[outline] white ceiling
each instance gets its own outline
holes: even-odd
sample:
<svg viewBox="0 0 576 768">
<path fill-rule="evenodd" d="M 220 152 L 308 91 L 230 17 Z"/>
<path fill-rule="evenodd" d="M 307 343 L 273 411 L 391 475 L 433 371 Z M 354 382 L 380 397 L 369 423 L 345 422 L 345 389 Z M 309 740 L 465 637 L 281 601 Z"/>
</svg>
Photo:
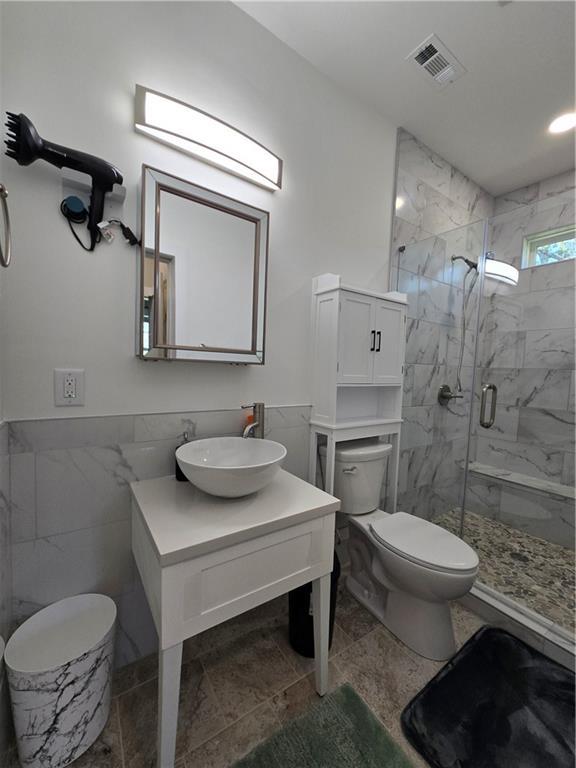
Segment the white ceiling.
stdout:
<svg viewBox="0 0 576 768">
<path fill-rule="evenodd" d="M 547 133 L 548 122 L 559 113 L 574 109 L 574 4 L 570 2 L 506 2 L 463 0 L 456 2 L 270 2 L 239 2 L 240 7 L 326 75 L 397 124 L 404 127 L 495 196 L 574 167 L 574 132 L 553 136 Z M 435 33 L 469 71 L 461 79 L 439 92 L 404 58 L 431 33 Z"/>
</svg>

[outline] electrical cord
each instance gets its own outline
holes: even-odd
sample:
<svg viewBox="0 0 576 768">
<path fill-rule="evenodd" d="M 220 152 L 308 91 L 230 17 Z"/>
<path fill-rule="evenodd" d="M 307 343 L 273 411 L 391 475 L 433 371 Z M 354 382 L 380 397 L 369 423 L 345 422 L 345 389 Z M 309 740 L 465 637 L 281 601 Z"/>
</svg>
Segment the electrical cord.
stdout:
<svg viewBox="0 0 576 768">
<path fill-rule="evenodd" d="M 86 246 L 82 241 L 76 232 L 74 228 L 71 219 L 67 218 L 70 230 L 76 240 L 79 244 L 85 251 L 92 252 L 94 249 L 96 244 L 100 242 L 101 238 L 101 234 L 98 234 L 97 238 L 92 242 L 90 246 Z"/>
<path fill-rule="evenodd" d="M 127 226 L 121 221 L 117 219 L 109 219 L 109 224 L 114 224 L 120 227 L 122 234 L 129 244 L 130 245 L 141 245 L 140 241 L 128 226 Z"/>
<path fill-rule="evenodd" d="M 70 196 L 62 201 L 60 208 L 62 213 L 68 222 L 69 228 L 78 244 L 86 251 L 90 252 L 94 251 L 96 245 L 102 241 L 103 233 L 110 242 L 114 237 L 111 233 L 107 234 L 106 229 L 113 225 L 118 226 L 121 230 L 123 236 L 130 246 L 140 245 L 140 241 L 128 226 L 118 219 L 112 219 L 98 223 L 99 230 L 91 233 L 89 246 L 82 241 L 75 229 L 73 223 L 81 224 L 85 222 L 88 214 L 81 200 L 74 196 Z"/>
</svg>

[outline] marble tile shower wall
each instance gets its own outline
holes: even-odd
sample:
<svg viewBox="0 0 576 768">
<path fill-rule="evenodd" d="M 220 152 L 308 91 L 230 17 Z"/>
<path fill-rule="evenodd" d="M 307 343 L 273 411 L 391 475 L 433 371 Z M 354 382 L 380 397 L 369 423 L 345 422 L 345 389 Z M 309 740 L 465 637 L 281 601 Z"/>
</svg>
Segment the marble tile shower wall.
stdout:
<svg viewBox="0 0 576 768">
<path fill-rule="evenodd" d="M 246 412 L 235 410 L 108 417 L 78 418 L 12 422 L 9 426 L 12 544 L 13 607 L 15 623 L 19 623 L 41 607 L 72 594 L 94 591 L 108 594 L 115 599 L 119 612 L 119 632 L 116 663 L 121 666 L 153 651 L 156 645 L 156 634 L 130 550 L 130 499 L 129 484 L 133 481 L 172 474 L 174 470 L 174 452 L 186 430 L 191 437 L 241 434 Z M 284 444 L 289 452 L 284 467 L 302 477 L 306 477 L 310 407 L 289 406 L 267 409 L 267 436 Z"/>
<path fill-rule="evenodd" d="M 462 382 L 464 398 L 443 409 L 436 400 L 440 384 L 448 383 L 455 389 L 459 353 L 463 279 L 466 269 L 460 262 L 453 266 L 451 257 L 458 254 L 478 261 L 483 245 L 484 220 L 493 214 L 493 197 L 406 131 L 400 130 L 398 146 L 397 203 L 393 235 L 390 286 L 408 294 L 408 311 L 406 361 L 399 489 L 400 509 L 429 518 L 444 512 L 458 501 L 461 485 L 471 384 L 473 339 L 472 329 L 467 334 Z M 475 324 L 477 284 L 467 303 L 468 326 Z M 403 253 L 398 252 L 399 246 L 406 246 Z"/>
<path fill-rule="evenodd" d="M 523 237 L 575 224 L 574 177 L 573 171 L 510 194 L 496 201 L 497 209 L 506 211 L 490 222 L 489 245 L 498 257 L 521 268 L 518 286 L 514 287 L 486 280 L 480 330 L 479 371 L 482 383 L 493 382 L 498 388 L 498 405 L 495 425 L 488 431 L 477 426 L 473 455 L 479 463 L 547 482 L 541 490 L 515 487 L 486 479 L 474 478 L 466 507 L 563 546 L 574 547 L 574 499 L 569 497 L 574 485 L 574 356 L 575 334 L 574 299 L 576 269 L 573 260 L 522 270 Z M 518 202 L 527 198 L 531 204 L 518 206 Z"/>
<path fill-rule="evenodd" d="M 454 229 L 492 216 L 494 203 L 493 197 L 402 128 L 398 136 L 398 165 L 396 195 L 397 203 L 394 222 L 391 264 L 395 261 L 398 246 L 411 244 Z"/>
<path fill-rule="evenodd" d="M 494 216 L 525 206 L 537 203 L 559 195 L 573 195 L 575 173 L 573 169 L 564 173 L 548 178 L 497 197 L 494 201 Z"/>
</svg>

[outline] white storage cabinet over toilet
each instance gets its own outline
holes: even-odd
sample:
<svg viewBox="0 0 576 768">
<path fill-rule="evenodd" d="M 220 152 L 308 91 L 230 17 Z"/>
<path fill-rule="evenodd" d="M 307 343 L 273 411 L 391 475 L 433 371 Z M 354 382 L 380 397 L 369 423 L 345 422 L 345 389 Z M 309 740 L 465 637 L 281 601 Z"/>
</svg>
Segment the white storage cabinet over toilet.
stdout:
<svg viewBox="0 0 576 768">
<path fill-rule="evenodd" d="M 388 508 L 390 512 L 396 511 L 396 505 L 404 364 L 406 309 L 406 296 L 397 292 L 379 293 L 343 284 L 339 275 L 326 274 L 314 278 L 312 315 L 313 331 L 313 405 L 311 421 L 311 438 L 309 482 L 316 483 L 318 454 L 317 450 L 318 434 L 326 437 L 325 491 L 332 493 L 334 484 L 335 447 L 337 442 L 387 435 L 392 445 L 388 474 Z"/>
<path fill-rule="evenodd" d="M 317 456 L 325 457 L 323 479 L 325 490 L 341 498 L 341 511 L 348 517 L 350 570 L 346 583 L 349 591 L 400 640 L 413 651 L 429 659 L 446 660 L 452 656 L 456 649 L 449 604 L 469 593 L 478 573 L 478 557 L 472 548 L 456 536 L 426 520 L 396 510 L 404 362 L 406 298 L 403 294 L 392 293 L 380 295 L 343 285 L 337 275 L 325 275 L 315 279 L 313 301 L 314 343 L 314 402 L 311 423 L 310 482 L 316 482 Z M 379 508 L 387 455 L 389 461 L 385 503 Z M 318 446 L 318 435 L 324 436 L 325 446 Z M 387 441 L 374 439 L 386 435 Z"/>
</svg>

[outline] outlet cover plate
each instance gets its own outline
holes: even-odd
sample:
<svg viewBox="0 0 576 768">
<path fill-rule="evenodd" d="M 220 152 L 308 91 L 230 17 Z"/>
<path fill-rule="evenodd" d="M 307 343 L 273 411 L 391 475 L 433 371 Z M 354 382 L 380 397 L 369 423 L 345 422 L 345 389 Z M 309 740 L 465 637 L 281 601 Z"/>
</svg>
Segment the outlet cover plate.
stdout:
<svg viewBox="0 0 576 768">
<path fill-rule="evenodd" d="M 55 406 L 85 406 L 85 369 L 76 369 L 68 368 L 66 369 L 54 369 L 54 400 Z"/>
</svg>

